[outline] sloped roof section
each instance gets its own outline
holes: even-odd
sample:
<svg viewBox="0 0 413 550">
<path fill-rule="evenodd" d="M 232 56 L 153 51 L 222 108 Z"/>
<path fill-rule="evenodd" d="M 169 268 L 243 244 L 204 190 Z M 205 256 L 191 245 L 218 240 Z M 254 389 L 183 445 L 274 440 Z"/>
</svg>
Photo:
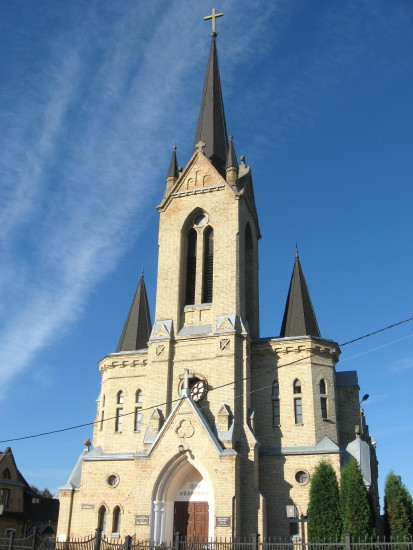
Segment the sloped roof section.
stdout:
<svg viewBox="0 0 413 550">
<path fill-rule="evenodd" d="M 301 266 L 297 251 L 286 304 L 280 335 L 281 337 L 308 336 L 321 337 L 320 332 L 305 279 Z"/>
<path fill-rule="evenodd" d="M 142 274 L 126 320 L 123 329 L 116 351 L 117 352 L 141 350 L 147 348 L 147 343 L 149 339 L 152 328 L 152 326 L 146 290 L 143 273 Z"/>
<path fill-rule="evenodd" d="M 224 176 L 226 163 L 228 141 L 221 87 L 218 59 L 215 37 L 213 34 L 204 84 L 200 110 L 195 138 L 195 145 L 201 141 L 205 144 L 204 153 L 221 175 Z"/>
</svg>

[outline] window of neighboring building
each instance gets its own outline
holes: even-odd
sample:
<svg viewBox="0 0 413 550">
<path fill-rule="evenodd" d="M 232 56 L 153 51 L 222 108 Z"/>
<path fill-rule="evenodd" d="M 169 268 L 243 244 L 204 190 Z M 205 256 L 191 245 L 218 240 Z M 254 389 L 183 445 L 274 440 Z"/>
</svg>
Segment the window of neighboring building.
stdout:
<svg viewBox="0 0 413 550">
<path fill-rule="evenodd" d="M 3 504 L 5 508 L 9 505 L 10 499 L 10 489 L 0 489 L 0 504 Z"/>
<path fill-rule="evenodd" d="M 102 534 L 104 534 L 106 530 L 107 512 L 105 506 L 101 506 L 98 513 L 98 528 L 102 530 Z"/>
<path fill-rule="evenodd" d="M 295 398 L 294 401 L 294 406 L 295 424 L 299 425 L 303 424 L 302 405 L 302 399 L 300 398 Z"/>
<path fill-rule="evenodd" d="M 279 391 L 279 387 L 278 380 L 275 380 L 272 385 L 272 410 L 273 422 L 273 426 L 279 426 L 280 424 L 280 410 Z"/>
<path fill-rule="evenodd" d="M 328 418 L 328 407 L 326 391 L 326 384 L 324 379 L 321 379 L 319 384 L 320 394 L 320 406 L 322 419 L 324 420 Z"/>
<path fill-rule="evenodd" d="M 123 408 L 118 408 L 116 409 L 115 426 L 115 432 L 122 432 L 123 414 Z"/>
<path fill-rule="evenodd" d="M 112 532 L 114 534 L 118 534 L 120 533 L 121 525 L 121 510 L 119 506 L 116 506 L 113 511 L 113 515 Z"/>
<path fill-rule="evenodd" d="M 120 390 L 117 394 L 117 404 L 123 404 L 124 402 L 124 395 L 123 391 Z"/>
<path fill-rule="evenodd" d="M 293 384 L 293 393 L 296 394 L 301 394 L 301 384 L 300 380 L 296 379 Z"/>
<path fill-rule="evenodd" d="M 1 477 L 4 479 L 10 480 L 11 478 L 11 474 L 9 468 L 6 468 L 3 472 Z"/>
</svg>

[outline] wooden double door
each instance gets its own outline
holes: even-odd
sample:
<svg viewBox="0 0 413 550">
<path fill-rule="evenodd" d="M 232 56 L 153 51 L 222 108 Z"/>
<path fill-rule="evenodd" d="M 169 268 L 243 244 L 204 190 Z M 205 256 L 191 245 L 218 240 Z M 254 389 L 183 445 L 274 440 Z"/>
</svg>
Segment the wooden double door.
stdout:
<svg viewBox="0 0 413 550">
<path fill-rule="evenodd" d="M 176 501 L 174 509 L 174 533 L 179 532 L 183 538 L 189 541 L 208 541 L 209 514 L 209 507 L 208 502 L 180 502 Z"/>
</svg>

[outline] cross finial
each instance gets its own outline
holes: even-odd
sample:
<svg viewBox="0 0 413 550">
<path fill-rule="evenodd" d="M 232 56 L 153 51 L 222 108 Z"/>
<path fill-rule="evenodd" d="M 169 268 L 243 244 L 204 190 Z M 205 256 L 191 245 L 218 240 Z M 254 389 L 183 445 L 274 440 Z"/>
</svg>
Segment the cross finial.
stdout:
<svg viewBox="0 0 413 550">
<path fill-rule="evenodd" d="M 217 35 L 216 30 L 216 21 L 215 21 L 217 17 L 220 17 L 224 15 L 224 13 L 222 13 L 216 14 L 215 8 L 212 9 L 212 14 L 204 17 L 204 20 L 208 20 L 211 19 L 212 21 L 212 31 L 211 36 L 213 36 L 213 37 Z"/>
<path fill-rule="evenodd" d="M 180 379 L 183 380 L 182 389 L 182 395 L 189 395 L 189 380 L 194 378 L 194 374 L 189 372 L 189 369 L 185 368 L 184 370 L 184 374 L 179 376 Z"/>
<path fill-rule="evenodd" d="M 203 150 L 206 145 L 201 139 L 200 141 L 196 143 L 195 147 L 198 151 L 203 152 Z"/>
</svg>

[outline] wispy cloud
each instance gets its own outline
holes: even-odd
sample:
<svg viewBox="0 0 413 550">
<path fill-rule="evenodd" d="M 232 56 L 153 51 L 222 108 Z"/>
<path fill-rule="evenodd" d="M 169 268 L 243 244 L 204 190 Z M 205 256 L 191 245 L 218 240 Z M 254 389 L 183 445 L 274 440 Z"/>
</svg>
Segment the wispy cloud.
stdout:
<svg viewBox="0 0 413 550">
<path fill-rule="evenodd" d="M 50 55 L 41 62 L 35 75 L 30 75 L 30 60 L 22 57 L 19 61 L 33 80 L 33 86 L 25 87 L 11 80 L 2 97 L 9 123 L 0 146 L 0 166 L 4 198 L 0 204 L 0 232 L 2 271 L 0 277 L 0 322 L 3 327 L 0 336 L 2 355 L 0 367 L 0 383 L 2 387 L 31 363 L 37 353 L 66 330 L 81 315 L 88 296 L 99 280 L 113 269 L 139 232 L 155 197 L 161 196 L 165 166 L 165 150 L 160 150 L 159 144 L 172 137 L 170 128 L 175 128 L 178 136 L 187 136 L 191 120 L 174 110 L 178 102 L 176 90 L 184 95 L 192 85 L 190 75 L 203 73 L 193 52 L 200 48 L 205 49 L 205 37 L 188 32 L 192 22 L 191 12 L 183 9 L 188 2 L 175 1 L 168 6 L 155 2 L 143 12 L 132 4 L 125 10 L 114 9 L 108 18 L 99 20 L 101 12 L 93 2 L 79 14 L 78 25 L 67 26 L 45 38 Z M 247 58 L 249 45 L 259 31 L 257 27 L 244 47 Z M 186 28 L 187 32 L 176 32 L 177 28 Z M 227 8 L 235 2 L 226 2 Z"/>
</svg>

